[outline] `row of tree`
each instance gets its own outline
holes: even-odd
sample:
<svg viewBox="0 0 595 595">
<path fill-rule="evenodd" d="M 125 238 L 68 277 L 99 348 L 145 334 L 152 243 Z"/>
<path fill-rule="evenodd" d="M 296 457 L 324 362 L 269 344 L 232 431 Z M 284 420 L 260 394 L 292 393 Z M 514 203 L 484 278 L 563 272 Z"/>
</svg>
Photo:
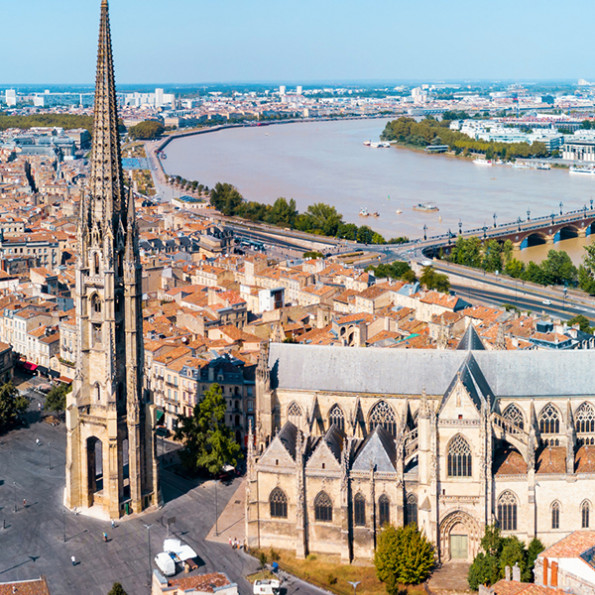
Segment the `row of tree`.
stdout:
<svg viewBox="0 0 595 595">
<path fill-rule="evenodd" d="M 131 139 L 138 140 L 152 140 L 160 137 L 165 130 L 165 128 L 162 123 L 154 120 L 146 120 L 128 128 L 128 134 Z"/>
<path fill-rule="evenodd" d="M 577 269 L 566 252 L 562 251 L 550 250 L 546 258 L 541 264 L 537 264 L 532 261 L 526 264 L 517 259 L 512 257 L 513 246 L 509 239 L 503 243 L 493 240 L 481 240 L 475 236 L 467 238 L 459 236 L 450 254 L 445 258 L 450 262 L 484 270 L 488 272 L 501 272 L 512 277 L 543 285 L 569 285 L 574 286 L 578 284 L 586 291 L 595 293 L 595 247 L 591 246 L 586 247 L 587 254 L 584 264 Z"/>
<path fill-rule="evenodd" d="M 526 582 L 533 582 L 533 568 L 538 555 L 545 548 L 539 539 L 533 538 L 528 547 L 515 536 L 505 538 L 501 536 L 499 528 L 494 525 L 486 527 L 485 533 L 480 543 L 482 551 L 477 554 L 468 572 L 468 584 L 473 591 L 477 591 L 480 585 L 492 585 L 505 576 L 505 566 L 513 567 L 517 563 L 521 571 L 521 581 Z"/>
<path fill-rule="evenodd" d="M 28 400 L 20 394 L 12 382 L 8 382 L 0 386 L 0 435 L 22 423 L 24 415 L 28 407 Z"/>
<path fill-rule="evenodd" d="M 190 192 L 195 192 L 199 194 L 207 193 L 211 192 L 210 191 L 209 187 L 195 180 L 190 181 L 178 175 L 170 176 L 170 182 L 175 186 L 182 190 Z"/>
<path fill-rule="evenodd" d="M 549 154 L 546 145 L 539 142 L 529 143 L 507 143 L 475 140 L 460 132 L 449 128 L 450 120 L 438 121 L 430 116 L 418 122 L 412 118 L 404 117 L 388 122 L 381 136 L 383 140 L 394 141 L 413 146 L 426 147 L 430 145 L 448 145 L 449 149 L 458 154 L 462 152 L 467 155 L 471 153 L 484 154 L 489 158 L 498 157 L 508 160 L 516 158 L 544 157 Z"/>
<path fill-rule="evenodd" d="M 409 239 L 405 237 L 392 238 L 387 242 L 384 237 L 366 225 L 360 226 L 343 222 L 343 216 L 332 206 L 322 203 L 310 204 L 304 213 L 299 213 L 294 199 L 278 198 L 272 205 L 251 201 L 246 201 L 233 185 L 219 182 L 211 190 L 209 203 L 226 216 L 236 216 L 251 220 L 317 234 L 355 241 L 366 244 L 404 243 Z"/>
<path fill-rule="evenodd" d="M 11 128 L 15 128 L 28 129 L 34 127 L 60 127 L 66 129 L 72 129 L 83 128 L 92 133 L 93 125 L 93 117 L 89 116 L 69 114 L 54 114 L 47 113 L 43 114 L 33 114 L 24 116 L 0 114 L 0 130 L 5 130 Z"/>
</svg>

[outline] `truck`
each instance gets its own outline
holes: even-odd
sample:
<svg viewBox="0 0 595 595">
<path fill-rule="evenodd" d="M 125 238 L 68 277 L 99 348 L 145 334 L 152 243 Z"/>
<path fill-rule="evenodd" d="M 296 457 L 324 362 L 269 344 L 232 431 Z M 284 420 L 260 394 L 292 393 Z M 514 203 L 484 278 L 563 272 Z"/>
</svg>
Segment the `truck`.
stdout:
<svg viewBox="0 0 595 595">
<path fill-rule="evenodd" d="M 280 591 L 280 581 L 275 579 L 260 579 L 256 580 L 253 586 L 253 595 L 279 595 Z"/>
</svg>

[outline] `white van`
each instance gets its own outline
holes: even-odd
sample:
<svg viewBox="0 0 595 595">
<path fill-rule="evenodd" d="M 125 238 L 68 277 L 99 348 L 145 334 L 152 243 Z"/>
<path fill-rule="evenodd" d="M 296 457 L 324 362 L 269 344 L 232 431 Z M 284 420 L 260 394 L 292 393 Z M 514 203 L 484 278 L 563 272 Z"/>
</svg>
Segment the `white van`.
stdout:
<svg viewBox="0 0 595 595">
<path fill-rule="evenodd" d="M 278 595 L 280 592 L 280 581 L 275 579 L 261 579 L 255 581 L 253 591 L 254 595 Z"/>
</svg>

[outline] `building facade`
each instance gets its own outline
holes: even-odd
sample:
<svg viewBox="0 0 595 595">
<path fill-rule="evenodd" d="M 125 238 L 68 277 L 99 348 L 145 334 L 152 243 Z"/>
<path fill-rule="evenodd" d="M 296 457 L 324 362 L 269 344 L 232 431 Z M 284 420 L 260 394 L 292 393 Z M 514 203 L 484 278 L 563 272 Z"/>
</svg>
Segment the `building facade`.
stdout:
<svg viewBox="0 0 595 595">
<path fill-rule="evenodd" d="M 590 377 L 594 354 L 589 351 L 564 352 L 483 350 L 479 338 L 470 326 L 458 350 L 404 350 L 273 344 L 262 352 L 256 375 L 257 414 L 254 443 L 249 442 L 246 526 L 248 546 L 292 548 L 300 557 L 312 552 L 337 553 L 345 560 L 372 557 L 378 533 L 385 523 L 400 525 L 414 521 L 435 544 L 441 562 L 456 559 L 471 560 L 477 553 L 485 525 L 498 522 L 504 536 L 515 535 L 527 541 L 536 536 L 547 546 L 575 530 L 593 527 L 595 452 L 595 394 Z"/>
<path fill-rule="evenodd" d="M 138 513 L 158 502 L 157 472 L 153 436 L 154 416 L 143 387 L 143 370 L 144 366 L 141 303 L 141 271 L 133 194 L 124 191 L 108 9 L 107 0 L 102 0 L 97 68 L 91 174 L 88 190 L 82 197 L 78 231 L 78 257 L 76 269 L 76 307 L 78 338 L 76 366 L 73 388 L 67 399 L 66 422 L 67 427 L 66 506 L 85 512 L 92 508 L 94 514 L 113 519 L 131 512 Z"/>
</svg>

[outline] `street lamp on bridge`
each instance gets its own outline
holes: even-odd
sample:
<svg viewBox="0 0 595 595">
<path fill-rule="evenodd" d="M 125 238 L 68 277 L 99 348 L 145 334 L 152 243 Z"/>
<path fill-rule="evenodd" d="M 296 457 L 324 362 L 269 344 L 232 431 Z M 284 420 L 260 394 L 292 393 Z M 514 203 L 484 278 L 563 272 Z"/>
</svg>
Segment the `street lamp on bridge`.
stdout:
<svg viewBox="0 0 595 595">
<path fill-rule="evenodd" d="M 563 202 L 561 202 L 559 203 L 560 215 L 564 214 L 563 213 Z"/>
<path fill-rule="evenodd" d="M 521 230 L 521 225 L 522 221 L 520 217 L 517 218 L 518 229 L 519 233 Z"/>
<path fill-rule="evenodd" d="M 425 223 L 423 227 L 424 236 L 424 240 L 427 240 L 427 226 Z"/>
<path fill-rule="evenodd" d="M 552 226 L 554 224 L 555 216 L 555 214 L 553 213 L 550 215 L 551 217 Z"/>
<path fill-rule="evenodd" d="M 488 228 L 487 227 L 485 224 L 482 229 L 483 229 L 484 239 L 484 241 L 487 237 L 487 233 L 486 233 Z"/>
<path fill-rule="evenodd" d="M 494 224 L 494 228 L 498 227 L 497 226 L 497 215 L 495 212 L 493 215 Z"/>
<path fill-rule="evenodd" d="M 590 199 L 590 205 L 592 211 L 593 209 L 593 199 Z"/>
<path fill-rule="evenodd" d="M 526 211 L 527 215 L 527 221 L 530 221 L 530 217 L 531 211 L 529 210 Z"/>
<path fill-rule="evenodd" d="M 462 234 L 462 225 L 463 225 L 461 220 L 459 219 L 458 225 L 459 229 L 459 235 Z"/>
</svg>

